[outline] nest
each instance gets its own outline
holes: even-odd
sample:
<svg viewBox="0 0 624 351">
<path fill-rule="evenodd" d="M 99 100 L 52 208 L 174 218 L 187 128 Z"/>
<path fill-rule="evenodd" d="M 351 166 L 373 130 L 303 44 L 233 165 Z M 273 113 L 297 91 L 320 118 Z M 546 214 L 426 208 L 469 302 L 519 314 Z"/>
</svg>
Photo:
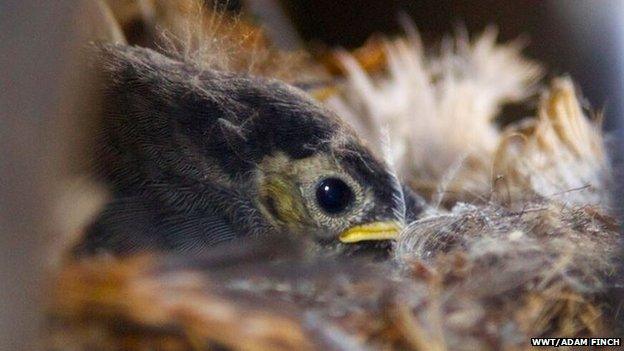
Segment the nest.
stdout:
<svg viewBox="0 0 624 351">
<path fill-rule="evenodd" d="M 428 198 L 429 209 L 403 231 L 385 260 L 314 253 L 289 240 L 263 241 L 244 247 L 232 244 L 216 252 L 190 257 L 154 253 L 124 258 L 101 257 L 64 261 L 52 283 L 47 344 L 53 350 L 204 350 L 219 349 L 248 350 L 368 350 L 519 350 L 530 349 L 530 337 L 588 337 L 608 334 L 613 327 L 605 305 L 605 294 L 614 271 L 619 228 L 609 209 L 608 189 L 611 173 L 598 117 L 587 118 L 570 77 L 556 78 L 547 88 L 540 87 L 541 66 L 523 57 L 519 44 L 498 44 L 492 29 L 474 39 L 459 35 L 438 53 L 425 53 L 415 31 L 407 25 L 405 37 L 376 42 L 375 48 L 361 49 L 354 55 L 341 51 L 329 56 L 342 76 L 309 91 L 346 119 L 376 151 L 383 153 L 402 179 Z M 297 83 L 297 74 L 272 73 L 287 54 L 258 56 L 246 45 L 235 46 L 246 53 L 227 65 L 213 52 L 193 46 L 203 40 L 177 41 L 191 44 L 182 56 L 187 60 L 222 69 L 281 77 Z M 541 88 L 536 116 L 502 129 L 493 122 L 505 104 L 533 99 Z M 179 23 L 188 23 L 189 12 L 182 5 L 176 10 L 162 10 L 165 2 L 153 1 L 154 9 L 168 15 L 159 23 L 175 36 L 202 32 L 181 31 Z M 306 58 L 306 72 L 320 71 L 319 81 L 327 81 L 333 72 Z M 383 69 L 368 72 L 365 55 L 382 58 Z M 248 70 L 250 57 L 262 71 Z M 300 81 L 310 80 L 307 72 Z"/>
<path fill-rule="evenodd" d="M 600 335 L 607 331 L 600 307 L 600 294 L 611 268 L 609 257 L 614 254 L 616 224 L 590 207 L 565 208 L 535 202 L 519 213 L 491 206 L 458 208 L 451 214 L 425 219 L 411 225 L 398 241 L 391 261 L 373 262 L 355 258 L 308 257 L 285 242 L 258 243 L 250 248 L 232 246 L 218 254 L 197 257 L 143 256 L 121 260 L 101 258 L 66 266 L 57 281 L 53 323 L 56 349 L 159 349 L 174 350 L 223 348 L 248 350 L 367 349 L 462 350 L 525 349 L 529 337 L 544 336 L 574 337 Z"/>
</svg>

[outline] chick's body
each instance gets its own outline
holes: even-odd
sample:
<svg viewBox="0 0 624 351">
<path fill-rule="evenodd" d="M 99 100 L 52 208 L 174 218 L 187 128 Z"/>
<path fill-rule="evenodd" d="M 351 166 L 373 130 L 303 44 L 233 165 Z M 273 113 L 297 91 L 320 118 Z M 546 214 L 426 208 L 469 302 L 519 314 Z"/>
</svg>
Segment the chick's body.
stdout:
<svg viewBox="0 0 624 351">
<path fill-rule="evenodd" d="M 99 172 L 112 189 L 113 197 L 76 249 L 80 255 L 102 251 L 124 253 L 145 249 L 180 250 L 199 249 L 239 237 L 268 235 L 279 232 L 308 237 L 323 242 L 340 240 L 344 242 L 387 239 L 394 234 L 405 213 L 401 187 L 383 162 L 377 159 L 335 115 L 313 101 L 303 92 L 279 81 L 197 68 L 193 65 L 169 58 L 148 49 L 120 46 L 108 46 L 101 49 L 107 80 L 104 95 L 102 137 L 99 143 Z"/>
</svg>

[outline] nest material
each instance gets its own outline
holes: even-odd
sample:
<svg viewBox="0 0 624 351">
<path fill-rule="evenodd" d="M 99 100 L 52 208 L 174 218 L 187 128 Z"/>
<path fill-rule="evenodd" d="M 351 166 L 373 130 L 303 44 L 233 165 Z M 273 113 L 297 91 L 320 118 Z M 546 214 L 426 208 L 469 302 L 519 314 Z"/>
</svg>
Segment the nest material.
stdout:
<svg viewBox="0 0 624 351">
<path fill-rule="evenodd" d="M 245 73 L 254 75 L 274 78 L 289 82 L 303 82 L 328 78 L 318 64 L 312 61 L 308 53 L 304 51 L 292 52 L 281 51 L 274 47 L 263 29 L 252 23 L 248 17 L 234 17 L 224 12 L 220 11 L 218 7 L 208 8 L 202 2 L 195 0 L 179 0 L 175 1 L 161 0 L 105 0 L 118 18 L 121 29 L 132 39 L 130 43 L 149 47 L 166 53 L 181 60 L 201 67 Z M 131 37 L 138 32 L 141 37 Z"/>
<path fill-rule="evenodd" d="M 541 68 L 521 56 L 518 45 L 497 45 L 494 33 L 490 31 L 473 41 L 461 36 L 438 55 L 426 55 L 414 32 L 406 38 L 387 42 L 382 56 L 387 59 L 387 72 L 370 74 L 345 53 L 341 54 L 348 83 L 334 85 L 324 101 L 352 123 L 372 146 L 386 153 L 400 175 L 419 192 L 430 195 L 431 207 L 422 219 L 410 224 L 397 240 L 389 260 L 373 262 L 365 258 L 318 256 L 287 242 L 257 243 L 245 249 L 234 245 L 204 257 L 153 255 L 120 259 L 101 257 L 65 263 L 53 284 L 50 312 L 49 350 L 202 350 L 206 349 L 271 350 L 311 349 L 516 350 L 529 349 L 529 337 L 599 336 L 610 331 L 603 300 L 617 245 L 618 227 L 609 213 L 607 190 L 610 174 L 599 124 L 588 119 L 581 108 L 570 79 L 556 79 L 542 95 L 536 118 L 500 131 L 493 122 L 505 102 L 524 100 L 534 92 Z M 201 54 L 183 55 L 188 59 L 221 65 Z M 245 70 L 235 64 L 222 69 Z M 383 130 L 387 131 L 386 147 L 383 143 Z"/>
<path fill-rule="evenodd" d="M 477 196 L 488 192 L 492 159 L 500 139 L 500 130 L 492 123 L 505 103 L 521 101 L 532 93 L 542 70 L 538 64 L 522 57 L 519 44 L 496 45 L 496 30 L 490 29 L 473 41 L 462 35 L 444 45 L 441 52 L 427 55 L 415 30 L 408 30 L 408 37 L 387 41 L 385 51 L 387 59 L 388 73 L 382 76 L 369 76 L 350 55 L 341 55 L 347 73 L 348 83 L 341 94 L 327 103 L 354 126 L 377 150 L 381 150 L 382 131 L 387 131 L 391 159 L 397 166 L 399 174 L 419 192 L 433 199 L 442 185 L 448 194 L 455 193 L 455 200 L 471 193 Z"/>
<path fill-rule="evenodd" d="M 225 250 L 219 255 L 188 258 L 169 256 L 138 257 L 121 260 L 103 258 L 72 264 L 64 269 L 57 282 L 54 309 L 54 345 L 59 349 L 127 349 L 146 350 L 156 346 L 167 350 L 224 348 L 245 350 L 312 349 L 326 348 L 339 350 L 376 349 L 452 350 L 515 350 L 528 348 L 528 338 L 538 336 L 596 336 L 606 331 L 598 301 L 611 268 L 609 258 L 614 254 L 617 225 L 591 207 L 565 208 L 552 204 L 532 203 L 521 213 L 494 206 L 457 208 L 453 213 L 422 220 L 411 225 L 398 241 L 393 261 L 374 263 L 355 258 L 307 258 L 302 254 L 266 259 L 277 252 L 290 252 L 292 248 L 270 243 L 250 248 Z"/>
</svg>

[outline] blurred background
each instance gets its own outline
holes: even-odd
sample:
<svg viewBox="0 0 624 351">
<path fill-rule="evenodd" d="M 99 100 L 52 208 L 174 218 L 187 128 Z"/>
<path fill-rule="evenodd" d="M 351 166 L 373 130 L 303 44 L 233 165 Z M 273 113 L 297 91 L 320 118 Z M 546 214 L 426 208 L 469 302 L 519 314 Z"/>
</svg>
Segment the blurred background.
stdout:
<svg viewBox="0 0 624 351">
<path fill-rule="evenodd" d="M 40 302 L 45 296 L 45 248 L 56 239 L 51 223 L 52 199 L 68 169 L 67 154 L 75 140 L 73 132 L 81 122 L 71 110 L 82 97 L 72 83 L 78 74 L 74 60 L 77 43 L 93 36 L 83 6 L 93 6 L 94 1 L 59 0 L 55 1 L 3 0 L 0 4 L 0 144 L 0 309 L 0 343 L 2 350 L 32 350 L 40 320 Z M 476 34 L 492 23 L 499 28 L 501 41 L 520 37 L 527 42 L 527 55 L 545 64 L 549 76 L 568 74 L 574 77 L 591 107 L 606 110 L 606 129 L 613 130 L 624 109 L 621 102 L 624 60 L 624 0 L 597 0 L 575 1 L 559 0 L 467 1 L 423 0 L 368 0 L 348 1 L 322 0 L 261 0 L 205 2 L 207 7 L 217 6 L 231 12 L 246 11 L 267 26 L 270 37 L 283 48 L 297 48 L 302 46 L 355 48 L 363 44 L 373 33 L 400 34 L 399 14 L 411 17 L 427 44 L 437 42 L 441 37 L 460 28 Z M 138 26 L 132 29 L 139 39 L 142 28 Z M 521 115 L 521 111 L 509 111 L 509 116 Z"/>
<path fill-rule="evenodd" d="M 408 0 L 368 0 L 348 1 L 318 0 L 283 0 L 279 1 L 258 1 L 256 5 L 248 6 L 254 1 L 229 1 L 230 9 L 236 10 L 249 6 L 252 11 L 263 14 L 262 7 L 269 3 L 282 9 L 299 37 L 305 45 L 323 44 L 332 47 L 355 48 L 362 45 L 374 33 L 397 35 L 403 32 L 398 16 L 405 14 L 411 18 L 429 47 L 438 42 L 442 36 L 465 29 L 472 34 L 481 32 L 488 24 L 498 27 L 501 41 L 521 40 L 526 42 L 526 55 L 544 63 L 549 77 L 570 74 L 578 84 L 591 107 L 606 110 L 606 128 L 613 129 L 616 117 L 622 110 L 620 99 L 622 69 L 621 65 L 624 46 L 624 0 L 588 0 L 584 1 L 540 0 L 500 1 L 494 0 L 464 1 Z"/>
</svg>

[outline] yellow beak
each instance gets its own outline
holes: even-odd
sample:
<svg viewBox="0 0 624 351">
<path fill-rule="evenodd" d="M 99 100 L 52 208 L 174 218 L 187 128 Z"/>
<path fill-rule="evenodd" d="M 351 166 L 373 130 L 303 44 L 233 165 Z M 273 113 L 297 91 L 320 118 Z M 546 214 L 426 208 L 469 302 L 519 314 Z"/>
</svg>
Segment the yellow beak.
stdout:
<svg viewBox="0 0 624 351">
<path fill-rule="evenodd" d="M 362 241 L 383 240 L 388 240 L 397 238 L 399 232 L 401 227 L 397 222 L 391 221 L 386 222 L 375 222 L 352 227 L 346 230 L 339 236 L 339 240 L 343 243 L 354 243 Z"/>
</svg>

